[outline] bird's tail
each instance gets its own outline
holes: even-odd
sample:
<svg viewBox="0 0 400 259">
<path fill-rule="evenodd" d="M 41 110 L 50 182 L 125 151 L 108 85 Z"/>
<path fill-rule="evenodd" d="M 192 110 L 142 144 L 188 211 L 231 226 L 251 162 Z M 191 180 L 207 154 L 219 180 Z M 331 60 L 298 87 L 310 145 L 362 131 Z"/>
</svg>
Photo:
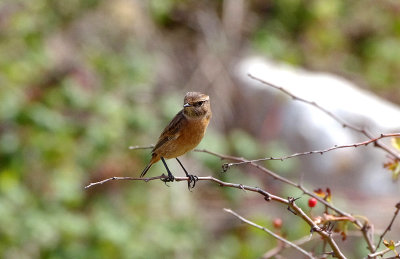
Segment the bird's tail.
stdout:
<svg viewBox="0 0 400 259">
<path fill-rule="evenodd" d="M 148 162 L 150 163 L 145 167 L 140 176 L 141 177 L 143 177 L 147 172 L 153 164 L 152 162 Z"/>
</svg>

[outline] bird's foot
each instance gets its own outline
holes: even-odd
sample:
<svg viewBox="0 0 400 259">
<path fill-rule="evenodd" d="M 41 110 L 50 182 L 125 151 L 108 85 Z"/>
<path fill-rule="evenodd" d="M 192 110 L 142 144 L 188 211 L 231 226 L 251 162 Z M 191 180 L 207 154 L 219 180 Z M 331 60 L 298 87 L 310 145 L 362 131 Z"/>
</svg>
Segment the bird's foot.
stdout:
<svg viewBox="0 0 400 259">
<path fill-rule="evenodd" d="M 187 174 L 188 179 L 189 177 L 188 182 L 188 189 L 189 191 L 195 187 L 197 180 L 198 182 L 198 177 L 195 175 L 193 175 Z"/>
<path fill-rule="evenodd" d="M 175 179 L 173 175 L 172 174 L 168 174 L 168 176 L 161 179 L 161 181 L 163 181 L 168 187 L 167 182 L 171 182 L 175 181 Z M 163 176 L 165 176 L 164 173 Z"/>
</svg>

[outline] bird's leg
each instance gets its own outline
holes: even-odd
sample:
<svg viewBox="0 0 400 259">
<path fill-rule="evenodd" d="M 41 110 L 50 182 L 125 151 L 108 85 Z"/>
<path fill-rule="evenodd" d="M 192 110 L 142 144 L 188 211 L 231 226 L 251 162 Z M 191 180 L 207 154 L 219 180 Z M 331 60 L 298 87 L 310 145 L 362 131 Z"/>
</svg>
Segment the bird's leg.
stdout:
<svg viewBox="0 0 400 259">
<path fill-rule="evenodd" d="M 188 182 L 188 186 L 189 192 L 192 187 L 192 189 L 194 188 L 197 181 L 198 181 L 198 177 L 197 176 L 188 174 L 188 173 L 184 167 L 183 165 L 177 157 L 176 159 L 184 171 L 187 177 L 189 178 Z M 190 184 L 194 183 L 193 184 L 193 185 Z"/>
<path fill-rule="evenodd" d="M 168 177 L 163 179 L 161 179 L 164 183 L 171 182 L 173 182 L 175 178 L 174 177 L 170 171 L 166 163 L 164 158 L 162 156 L 161 159 L 168 173 Z"/>
</svg>

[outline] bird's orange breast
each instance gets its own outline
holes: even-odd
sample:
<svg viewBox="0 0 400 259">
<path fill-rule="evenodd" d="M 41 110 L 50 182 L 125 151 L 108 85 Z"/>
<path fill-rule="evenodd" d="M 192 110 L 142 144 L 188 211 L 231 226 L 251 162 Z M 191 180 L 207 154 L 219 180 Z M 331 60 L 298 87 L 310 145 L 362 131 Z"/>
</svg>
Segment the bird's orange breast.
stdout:
<svg viewBox="0 0 400 259">
<path fill-rule="evenodd" d="M 201 119 L 187 119 L 180 128 L 179 136 L 175 139 L 168 141 L 163 148 L 158 154 L 160 156 L 168 159 L 173 158 L 180 156 L 193 149 L 199 144 L 204 136 L 205 132 L 210 120 L 208 116 Z"/>
</svg>

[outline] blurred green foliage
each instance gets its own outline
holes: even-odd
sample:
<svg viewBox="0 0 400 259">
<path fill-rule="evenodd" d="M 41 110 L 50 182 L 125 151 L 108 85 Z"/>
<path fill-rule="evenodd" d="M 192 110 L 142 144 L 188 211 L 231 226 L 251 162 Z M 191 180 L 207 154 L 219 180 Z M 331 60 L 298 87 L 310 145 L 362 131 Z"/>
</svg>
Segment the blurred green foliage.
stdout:
<svg viewBox="0 0 400 259">
<path fill-rule="evenodd" d="M 290 63 L 304 66 L 317 70 L 331 71 L 357 80 L 394 102 L 399 103 L 400 96 L 397 85 L 400 80 L 400 33 L 399 2 L 388 0 L 376 2 L 368 1 L 356 1 L 350 2 L 341 0 L 327 1 L 285 1 L 254 1 L 254 11 L 261 15 L 268 16 L 264 19 L 260 18 L 260 25 L 255 32 L 253 39 L 253 46 L 258 50 L 273 58 L 284 60 Z"/>
<path fill-rule="evenodd" d="M 180 0 L 124 1 L 79 0 L 67 1 L 43 0 L 2 0 L 0 7 L 0 258 L 256 258 L 277 243 L 272 238 L 246 226 L 235 227 L 231 218 L 221 219 L 222 211 L 215 218 L 207 214 L 211 208 L 200 201 L 215 200 L 217 211 L 225 205 L 240 208 L 249 198 L 236 190 L 224 189 L 211 185 L 209 190 L 188 192 L 183 184 L 171 184 L 170 189 L 159 183 L 117 182 L 84 191 L 83 186 L 90 182 L 117 175 L 137 175 L 147 162 L 149 151 L 128 151 L 128 145 L 147 145 L 154 142 L 161 129 L 180 108 L 181 98 L 186 89 L 173 89 L 157 78 L 165 73 L 162 61 L 168 56 L 180 56 L 184 65 L 188 60 L 187 56 L 168 53 L 168 46 L 175 44 L 183 37 L 188 41 L 186 48 L 191 50 L 190 38 L 201 40 L 202 35 L 192 28 L 191 17 L 200 12 L 222 13 L 223 1 L 184 1 Z M 358 1 L 350 3 L 343 0 L 327 1 L 249 1 L 247 20 L 254 22 L 246 29 L 250 45 L 242 47 L 243 54 L 249 48 L 272 57 L 293 63 L 363 77 L 374 89 L 384 89 L 383 95 L 399 100 L 395 86 L 400 80 L 400 20 L 398 3 L 393 1 Z M 265 151 L 253 137 L 239 130 L 222 133 L 212 128 L 200 146 L 218 152 L 258 158 Z M 194 158 L 211 172 L 219 172 L 221 163 L 214 157 L 203 154 L 193 154 Z M 303 224 L 291 222 L 286 230 L 290 238 L 298 238 L 309 231 Z M 233 169 L 229 180 L 256 185 L 255 180 Z M 261 224 L 269 226 L 271 217 L 259 214 L 255 218 Z M 187 74 L 174 84 L 185 85 L 191 75 Z M 195 59 L 188 68 L 197 67 Z M 161 166 L 153 168 L 154 172 L 163 170 Z"/>
</svg>

